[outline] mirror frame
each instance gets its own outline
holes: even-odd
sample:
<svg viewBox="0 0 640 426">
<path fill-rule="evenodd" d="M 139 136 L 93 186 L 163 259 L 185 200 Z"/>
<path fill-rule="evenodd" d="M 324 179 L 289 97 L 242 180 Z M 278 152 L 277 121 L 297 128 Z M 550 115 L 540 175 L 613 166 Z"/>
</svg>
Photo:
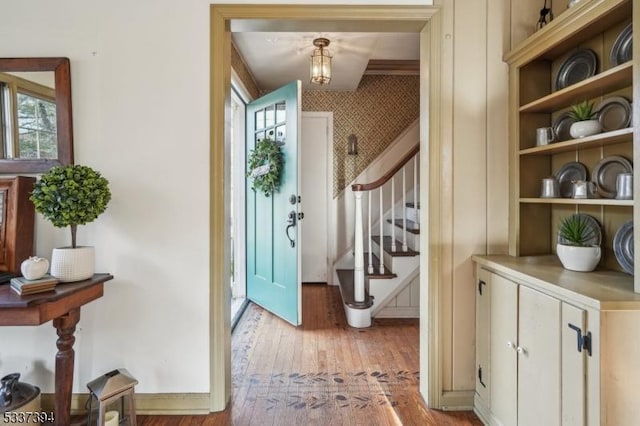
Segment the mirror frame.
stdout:
<svg viewBox="0 0 640 426">
<path fill-rule="evenodd" d="M 55 93 L 58 159 L 22 159 L 18 158 L 8 159 L 0 158 L 0 174 L 33 173 L 44 172 L 55 166 L 73 164 L 73 135 L 71 97 L 70 62 L 68 58 L 60 57 L 42 58 L 0 58 L 0 72 L 34 72 L 53 71 L 55 78 Z"/>
</svg>

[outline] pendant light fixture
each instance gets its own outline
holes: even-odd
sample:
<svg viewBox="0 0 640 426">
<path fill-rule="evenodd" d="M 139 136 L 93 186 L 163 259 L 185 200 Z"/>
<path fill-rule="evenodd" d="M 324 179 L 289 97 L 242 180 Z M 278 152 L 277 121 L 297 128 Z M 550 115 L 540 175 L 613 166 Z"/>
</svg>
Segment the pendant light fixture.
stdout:
<svg viewBox="0 0 640 426">
<path fill-rule="evenodd" d="M 326 38 L 317 38 L 313 40 L 314 47 L 316 46 L 311 57 L 311 65 L 310 72 L 311 76 L 310 78 L 312 83 L 323 85 L 325 84 L 329 84 L 331 79 L 331 59 L 330 52 L 326 48 L 331 42 Z"/>
</svg>

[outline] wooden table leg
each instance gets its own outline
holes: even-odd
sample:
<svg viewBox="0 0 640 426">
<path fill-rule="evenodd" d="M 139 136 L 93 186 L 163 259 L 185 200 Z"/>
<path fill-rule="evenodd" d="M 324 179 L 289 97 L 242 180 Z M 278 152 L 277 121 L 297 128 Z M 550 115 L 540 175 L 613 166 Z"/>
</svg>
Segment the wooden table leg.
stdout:
<svg viewBox="0 0 640 426">
<path fill-rule="evenodd" d="M 80 319 L 80 308 L 75 308 L 64 315 L 53 320 L 53 326 L 56 328 L 58 337 L 57 344 L 58 352 L 56 356 L 55 377 L 55 424 L 61 426 L 67 426 L 71 424 L 70 420 L 72 387 L 73 383 L 74 355 L 73 345 L 75 341 L 74 333 L 77 325 Z"/>
</svg>

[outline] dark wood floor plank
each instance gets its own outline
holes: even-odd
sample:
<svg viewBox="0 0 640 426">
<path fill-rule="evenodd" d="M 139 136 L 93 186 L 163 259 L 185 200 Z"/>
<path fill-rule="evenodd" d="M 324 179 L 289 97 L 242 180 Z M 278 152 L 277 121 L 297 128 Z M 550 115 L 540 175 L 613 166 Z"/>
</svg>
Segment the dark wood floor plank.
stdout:
<svg viewBox="0 0 640 426">
<path fill-rule="evenodd" d="M 251 303 L 234 331 L 232 338 L 232 401 L 224 412 L 201 416 L 138 416 L 138 424 L 143 426 L 224 425 L 250 426 L 345 425 L 389 426 L 406 425 L 483 425 L 472 412 L 445 412 L 428 409 L 419 393 L 419 321 L 415 319 L 375 319 L 373 327 L 366 329 L 352 329 L 346 323 L 338 288 L 324 285 L 304 285 L 303 290 L 303 326 L 294 327 Z"/>
</svg>

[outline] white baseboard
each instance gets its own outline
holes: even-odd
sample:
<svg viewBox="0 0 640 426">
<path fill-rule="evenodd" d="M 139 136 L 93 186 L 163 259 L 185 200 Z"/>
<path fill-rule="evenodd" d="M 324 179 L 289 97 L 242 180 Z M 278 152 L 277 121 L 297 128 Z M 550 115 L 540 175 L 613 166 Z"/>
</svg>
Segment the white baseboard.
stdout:
<svg viewBox="0 0 640 426">
<path fill-rule="evenodd" d="M 414 307 L 386 307 L 379 311 L 374 317 L 377 318 L 420 318 L 420 309 L 418 305 Z"/>
<path fill-rule="evenodd" d="M 440 409 L 447 411 L 471 411 L 474 407 L 474 396 L 475 392 L 472 390 L 467 391 L 443 391 L 443 392 L 440 398 Z"/>
<path fill-rule="evenodd" d="M 140 415 L 205 415 L 210 413 L 210 395 L 207 393 L 162 393 L 160 394 L 135 394 L 135 403 L 136 413 Z M 89 395 L 88 393 L 72 394 L 71 409 L 72 414 L 77 415 L 86 413 L 85 405 Z M 42 394 L 42 405 L 43 409 L 52 410 L 54 405 L 54 394 Z M 95 400 L 92 404 L 97 408 Z"/>
</svg>

